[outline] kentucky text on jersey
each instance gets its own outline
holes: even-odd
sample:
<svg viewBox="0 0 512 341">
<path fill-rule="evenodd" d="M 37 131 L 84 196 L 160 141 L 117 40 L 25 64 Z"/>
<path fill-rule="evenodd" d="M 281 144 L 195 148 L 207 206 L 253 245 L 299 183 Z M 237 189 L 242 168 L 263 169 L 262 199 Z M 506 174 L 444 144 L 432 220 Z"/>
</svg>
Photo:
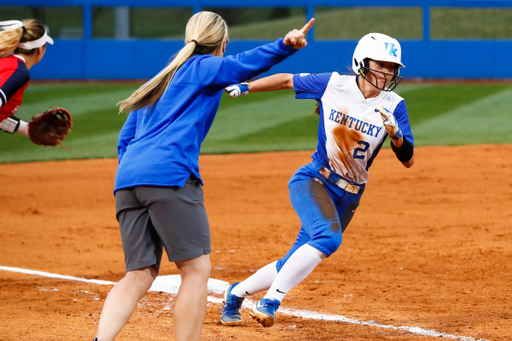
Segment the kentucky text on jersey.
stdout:
<svg viewBox="0 0 512 341">
<path fill-rule="evenodd" d="M 370 136 L 377 137 L 382 129 L 382 127 L 378 127 L 370 123 L 363 121 L 342 113 L 332 108 L 329 116 L 329 120 L 333 121 L 340 124 L 347 126 L 347 127 L 361 132 Z"/>
</svg>

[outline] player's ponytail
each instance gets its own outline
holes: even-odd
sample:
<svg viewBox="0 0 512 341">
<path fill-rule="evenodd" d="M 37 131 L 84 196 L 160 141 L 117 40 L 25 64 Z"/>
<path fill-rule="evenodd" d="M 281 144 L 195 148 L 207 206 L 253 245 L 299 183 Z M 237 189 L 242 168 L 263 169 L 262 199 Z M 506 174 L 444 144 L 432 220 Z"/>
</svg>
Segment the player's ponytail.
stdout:
<svg viewBox="0 0 512 341">
<path fill-rule="evenodd" d="M 193 56 L 197 54 L 213 54 L 217 50 L 222 48 L 224 43 L 228 38 L 227 24 L 218 14 L 210 12 L 204 11 L 192 16 L 186 26 L 185 45 L 168 65 L 153 78 L 137 90 L 127 99 L 119 102 L 120 107 L 119 112 L 129 112 L 141 109 L 155 104 L 165 92 L 171 82 L 176 71 L 187 61 Z"/>
<path fill-rule="evenodd" d="M 30 55 L 36 53 L 36 49 L 26 49 L 18 47 L 20 43 L 25 43 L 34 41 L 41 38 L 45 35 L 46 29 L 41 21 L 34 19 L 29 19 L 21 21 L 16 20 L 0 22 L 0 59 L 13 53 L 18 54 Z"/>
<path fill-rule="evenodd" d="M 9 28 L 13 25 L 8 25 L 3 23 L 11 23 L 12 21 L 7 22 L 0 22 L 0 58 L 6 57 L 14 52 L 17 48 L 24 31 L 23 27 L 13 28 Z"/>
<path fill-rule="evenodd" d="M 23 21 L 24 31 L 19 43 L 26 43 L 35 41 L 43 37 L 46 33 L 46 29 L 42 22 L 36 19 L 27 19 Z M 28 49 L 26 48 L 17 47 L 14 52 L 16 54 L 32 55 L 32 54 L 36 53 L 37 49 L 35 48 Z M 53 44 L 53 40 L 51 40 L 50 44 Z"/>
</svg>

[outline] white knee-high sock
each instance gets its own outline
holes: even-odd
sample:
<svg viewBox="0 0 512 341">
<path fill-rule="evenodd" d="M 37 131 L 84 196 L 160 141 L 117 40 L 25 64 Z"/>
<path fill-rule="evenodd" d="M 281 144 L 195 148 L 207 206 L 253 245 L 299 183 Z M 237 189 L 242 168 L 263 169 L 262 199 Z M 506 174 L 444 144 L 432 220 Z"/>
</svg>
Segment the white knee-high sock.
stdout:
<svg viewBox="0 0 512 341">
<path fill-rule="evenodd" d="M 239 284 L 232 290 L 232 294 L 233 294 L 239 297 L 246 297 L 253 294 L 269 289 L 272 283 L 277 275 L 277 270 L 276 265 L 277 261 L 276 261 L 265 266 L 259 270 L 254 274 Z"/>
<path fill-rule="evenodd" d="M 265 296 L 265 298 L 275 299 L 281 302 L 287 293 L 306 278 L 314 269 L 326 256 L 324 253 L 309 245 L 305 244 L 296 250 L 283 266 L 277 275 L 269 290 Z"/>
</svg>

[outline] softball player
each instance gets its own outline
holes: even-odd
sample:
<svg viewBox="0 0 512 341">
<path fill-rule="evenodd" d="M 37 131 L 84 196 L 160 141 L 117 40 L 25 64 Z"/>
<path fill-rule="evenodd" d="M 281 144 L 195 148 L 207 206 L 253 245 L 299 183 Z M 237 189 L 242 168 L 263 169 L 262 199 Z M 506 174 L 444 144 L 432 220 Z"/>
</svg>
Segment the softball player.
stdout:
<svg viewBox="0 0 512 341">
<path fill-rule="evenodd" d="M 313 23 L 313 19 L 300 30 L 293 30 L 277 41 L 234 56 L 223 57 L 228 39 L 227 25 L 219 15 L 209 12 L 200 12 L 191 17 L 186 28 L 185 45 L 168 66 L 121 103 L 120 111 L 131 111 L 119 135 L 118 148 L 119 164 L 115 182 L 116 214 L 120 227 L 127 274 L 108 294 L 100 319 L 96 340 L 109 341 L 114 339 L 132 314 L 138 302 L 151 286 L 158 273 L 163 249 L 167 252 L 169 260 L 175 262 L 182 280 L 175 306 L 174 325 L 175 339 L 179 341 L 199 340 L 206 311 L 207 285 L 211 267 L 209 255 L 211 251 L 209 226 L 204 204 L 201 178 L 198 165 L 200 147 L 214 120 L 224 88 L 230 84 L 252 78 L 288 57 L 307 44 L 305 35 Z"/>
<path fill-rule="evenodd" d="M 355 76 L 344 76 L 337 73 L 309 74 L 279 74 L 248 83 L 237 84 L 226 88 L 232 98 L 251 92 L 285 89 L 294 89 L 297 99 L 314 99 L 318 101 L 320 118 L 317 149 L 312 156 L 312 162 L 299 169 L 290 180 L 289 189 L 291 202 L 301 221 L 302 225 L 296 241 L 288 253 L 283 258 L 264 267 L 243 282 L 232 284 L 225 293 L 225 303 L 221 317 L 222 325 L 241 325 L 240 308 L 245 297 L 267 289 L 265 296 L 252 307 L 250 314 L 265 327 L 274 325 L 274 316 L 286 294 L 309 275 L 318 264 L 337 250 L 342 241 L 342 234 L 353 217 L 368 180 L 368 170 L 389 134 L 391 141 L 391 146 L 399 161 L 408 168 L 414 164 L 414 142 L 409 123 L 407 111 L 403 98 L 391 91 L 400 83 L 401 48 L 397 40 L 379 33 L 371 33 L 361 38 L 354 52 L 352 66 Z"/>
<path fill-rule="evenodd" d="M 30 77 L 29 70 L 36 64 L 40 62 L 44 55 L 46 50 L 46 43 L 53 44 L 53 39 L 48 35 L 44 26 L 39 20 L 32 19 L 22 21 L 14 20 L 0 22 L 0 130 L 13 134 L 17 131 L 28 136 L 28 123 L 21 120 L 14 116 L 18 110 L 21 104 L 24 91 L 30 83 Z"/>
</svg>

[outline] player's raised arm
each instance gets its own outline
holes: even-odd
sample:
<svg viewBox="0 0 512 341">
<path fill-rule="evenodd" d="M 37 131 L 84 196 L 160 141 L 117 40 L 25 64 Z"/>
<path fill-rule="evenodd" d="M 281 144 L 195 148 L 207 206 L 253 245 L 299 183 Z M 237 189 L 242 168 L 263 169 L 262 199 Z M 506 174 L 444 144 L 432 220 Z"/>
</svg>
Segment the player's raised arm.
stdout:
<svg viewBox="0 0 512 341">
<path fill-rule="evenodd" d="M 225 90 L 233 99 L 242 95 L 246 95 L 250 92 L 275 91 L 275 90 L 292 89 L 293 87 L 293 74 L 277 74 L 272 76 L 266 77 L 249 83 L 245 82 L 237 84 L 233 84 L 225 88 Z M 313 25 L 316 19 L 312 18 L 299 30 L 295 29 L 287 33 L 283 39 L 283 43 L 288 46 L 294 47 L 296 49 L 300 49 L 308 45 L 307 44 L 306 35 Z"/>
</svg>

